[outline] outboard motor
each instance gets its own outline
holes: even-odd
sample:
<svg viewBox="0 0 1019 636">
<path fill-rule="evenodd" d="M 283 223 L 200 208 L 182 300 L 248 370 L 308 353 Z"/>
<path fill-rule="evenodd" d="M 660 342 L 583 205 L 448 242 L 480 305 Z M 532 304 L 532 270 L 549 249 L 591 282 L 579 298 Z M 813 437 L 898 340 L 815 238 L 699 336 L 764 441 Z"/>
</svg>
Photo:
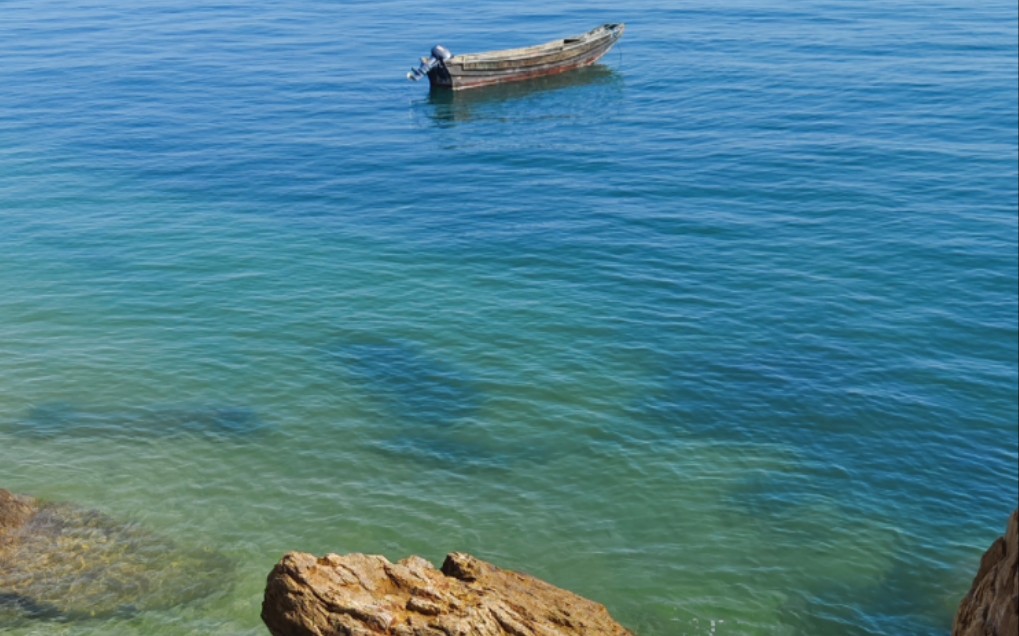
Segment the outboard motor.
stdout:
<svg viewBox="0 0 1019 636">
<path fill-rule="evenodd" d="M 443 63 L 447 61 L 453 57 L 452 53 L 442 45 L 437 45 L 431 49 L 431 56 L 436 59 Z"/>
<path fill-rule="evenodd" d="M 449 50 L 439 44 L 432 48 L 430 58 L 422 57 L 420 66 L 411 70 L 406 77 L 411 80 L 417 81 L 428 75 L 431 70 L 451 59 L 453 55 Z"/>
</svg>

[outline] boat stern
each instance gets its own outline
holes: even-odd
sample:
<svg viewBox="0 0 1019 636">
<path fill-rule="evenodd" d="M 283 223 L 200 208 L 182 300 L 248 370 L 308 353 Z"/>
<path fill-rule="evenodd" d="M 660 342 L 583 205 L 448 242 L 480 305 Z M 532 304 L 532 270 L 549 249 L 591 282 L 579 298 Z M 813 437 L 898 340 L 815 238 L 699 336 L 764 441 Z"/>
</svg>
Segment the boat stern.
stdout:
<svg viewBox="0 0 1019 636">
<path fill-rule="evenodd" d="M 451 86 L 451 78 L 445 63 L 454 57 L 450 51 L 441 45 L 435 45 L 431 51 L 431 57 L 422 57 L 419 66 L 411 69 L 407 74 L 408 80 L 418 81 L 427 75 L 432 86 Z"/>
</svg>

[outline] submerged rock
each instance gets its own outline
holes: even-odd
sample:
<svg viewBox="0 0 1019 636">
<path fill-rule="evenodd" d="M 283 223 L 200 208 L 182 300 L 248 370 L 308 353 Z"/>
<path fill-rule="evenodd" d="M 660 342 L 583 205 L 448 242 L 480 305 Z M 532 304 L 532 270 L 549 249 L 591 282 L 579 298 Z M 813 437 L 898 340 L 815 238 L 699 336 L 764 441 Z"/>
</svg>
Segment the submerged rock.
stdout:
<svg viewBox="0 0 1019 636">
<path fill-rule="evenodd" d="M 223 557 L 210 552 L 186 553 L 171 542 L 132 524 L 119 523 L 101 513 L 64 504 L 47 503 L 0 489 L 0 618 L 7 616 L 61 620 L 127 614 L 143 610 L 172 607 L 226 589 L 229 564 Z"/>
<path fill-rule="evenodd" d="M 4 547 L 7 531 L 22 526 L 34 515 L 37 510 L 34 499 L 14 494 L 4 489 L 0 489 L 0 548 Z"/>
<path fill-rule="evenodd" d="M 1019 633 L 1019 568 L 1019 510 L 1015 510 L 1011 516 L 1005 535 L 997 539 L 982 557 L 980 567 L 969 592 L 962 602 L 955 619 L 952 636 L 1014 636 Z"/>
<path fill-rule="evenodd" d="M 301 552 L 286 554 L 269 576 L 261 615 L 273 636 L 338 636 L 383 634 L 397 636 L 631 636 L 630 632 L 613 620 L 604 606 L 526 575 L 502 569 L 463 553 L 448 554 L 440 572 L 421 557 L 412 557 L 394 564 L 383 557 L 358 554 L 318 558 Z"/>
</svg>

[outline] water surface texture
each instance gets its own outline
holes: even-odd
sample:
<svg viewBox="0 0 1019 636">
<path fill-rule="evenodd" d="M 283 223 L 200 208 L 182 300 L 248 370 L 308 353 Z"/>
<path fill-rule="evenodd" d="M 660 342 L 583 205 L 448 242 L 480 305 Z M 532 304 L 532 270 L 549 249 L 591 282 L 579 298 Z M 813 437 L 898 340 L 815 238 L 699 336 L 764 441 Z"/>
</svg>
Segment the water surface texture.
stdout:
<svg viewBox="0 0 1019 636">
<path fill-rule="evenodd" d="M 5 0 L 0 9 L 0 488 L 97 510 L 191 550 L 210 550 L 230 561 L 222 587 L 195 601 L 96 619 L 8 618 L 7 635 L 264 635 L 258 615 L 265 576 L 285 550 L 441 556 L 459 549 L 597 599 L 640 636 L 946 634 L 985 547 L 1001 532 L 1017 498 L 1017 13 L 1014 0 L 796 0 L 456 3 L 396 1 Z M 457 53 L 527 45 L 586 31 L 603 22 L 627 22 L 626 36 L 598 67 L 560 78 L 450 97 L 406 81 L 403 74 L 437 42 Z"/>
</svg>

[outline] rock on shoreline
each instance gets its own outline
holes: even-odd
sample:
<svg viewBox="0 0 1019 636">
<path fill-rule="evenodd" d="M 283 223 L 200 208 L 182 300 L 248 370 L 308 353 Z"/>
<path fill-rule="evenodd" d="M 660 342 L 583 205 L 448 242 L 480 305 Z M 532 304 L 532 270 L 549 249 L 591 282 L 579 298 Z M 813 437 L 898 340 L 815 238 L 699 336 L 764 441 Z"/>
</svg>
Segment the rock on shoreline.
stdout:
<svg viewBox="0 0 1019 636">
<path fill-rule="evenodd" d="M 287 553 L 269 575 L 261 615 L 273 636 L 365 636 L 376 635 L 411 636 L 633 636 L 612 619 L 605 607 L 535 578 L 499 568 L 465 553 L 450 553 L 439 571 L 423 558 L 414 556 L 394 564 L 381 556 L 354 554 L 342 556 L 332 554 L 319 558 L 303 553 Z"/>
<path fill-rule="evenodd" d="M 982 557 L 981 564 L 970 591 L 962 602 L 955 619 L 952 636 L 1014 636 L 1019 633 L 1019 571 L 1016 566 L 1019 555 L 1019 510 L 1015 510 L 1011 516 L 1005 535 L 997 539 Z"/>
</svg>

